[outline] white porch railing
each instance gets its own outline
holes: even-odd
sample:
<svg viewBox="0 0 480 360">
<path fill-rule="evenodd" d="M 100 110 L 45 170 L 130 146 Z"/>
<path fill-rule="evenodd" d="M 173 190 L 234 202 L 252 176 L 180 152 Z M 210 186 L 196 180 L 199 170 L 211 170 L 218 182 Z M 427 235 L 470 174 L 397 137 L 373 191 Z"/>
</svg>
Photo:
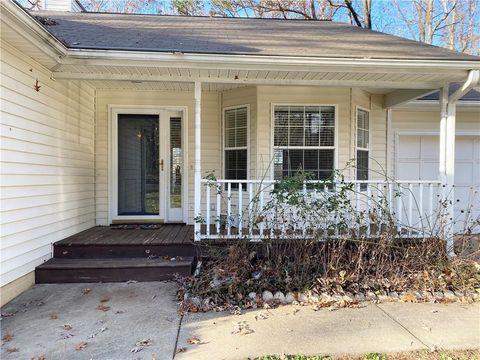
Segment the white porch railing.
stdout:
<svg viewBox="0 0 480 360">
<path fill-rule="evenodd" d="M 409 238 L 430 236 L 440 229 L 439 216 L 442 206 L 442 187 L 440 181 L 380 181 L 376 180 L 332 182 L 309 181 L 289 192 L 289 198 L 278 189 L 276 180 L 237 180 L 201 179 L 202 201 L 200 215 L 195 221 L 201 223 L 199 239 L 246 239 L 254 241 L 269 239 L 298 239 L 319 236 L 337 237 L 343 235 L 376 237 L 385 229 L 396 229 L 395 236 Z"/>
</svg>

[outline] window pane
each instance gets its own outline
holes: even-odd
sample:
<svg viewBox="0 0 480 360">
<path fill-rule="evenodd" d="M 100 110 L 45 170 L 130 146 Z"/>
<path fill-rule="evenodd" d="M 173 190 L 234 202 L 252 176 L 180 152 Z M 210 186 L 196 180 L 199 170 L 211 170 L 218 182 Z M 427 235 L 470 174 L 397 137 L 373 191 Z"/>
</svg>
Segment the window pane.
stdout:
<svg viewBox="0 0 480 360">
<path fill-rule="evenodd" d="M 334 146 L 334 128 L 321 128 L 320 139 L 320 145 L 323 146 Z"/>
<path fill-rule="evenodd" d="M 335 108 L 332 106 L 325 106 L 321 107 L 321 126 L 329 126 L 334 127 L 335 123 Z"/>
<path fill-rule="evenodd" d="M 183 158 L 181 138 L 181 118 L 175 117 L 171 117 L 170 120 L 170 191 L 170 208 L 181 208 L 182 200 L 182 171 Z"/>
<path fill-rule="evenodd" d="M 226 179 L 246 179 L 247 173 L 247 152 L 246 148 L 241 150 L 225 150 L 225 175 Z"/>
<path fill-rule="evenodd" d="M 318 170 L 318 150 L 305 150 L 304 155 L 304 169 L 307 170 Z"/>
<path fill-rule="evenodd" d="M 288 146 L 288 128 L 286 127 L 276 127 L 274 133 L 274 146 Z"/>
<path fill-rule="evenodd" d="M 369 152 L 367 151 L 361 150 L 357 150 L 357 180 L 368 180 L 368 162 Z"/>
<path fill-rule="evenodd" d="M 291 126 L 304 126 L 304 108 L 303 106 L 299 107 L 298 106 L 296 107 L 290 107 L 290 111 L 289 124 Z"/>
<path fill-rule="evenodd" d="M 225 127 L 226 129 L 230 129 L 235 127 L 235 109 L 230 109 L 225 111 Z"/>
<path fill-rule="evenodd" d="M 303 127 L 290 127 L 289 130 L 289 146 L 303 146 L 304 144 L 304 138 Z"/>
<path fill-rule="evenodd" d="M 240 108 L 236 109 L 236 127 L 247 127 L 247 108 L 245 107 Z"/>
<path fill-rule="evenodd" d="M 319 150 L 319 169 L 322 170 L 333 170 L 334 168 L 334 151 L 333 149 L 331 150 Z"/>
<path fill-rule="evenodd" d="M 247 128 L 245 127 L 241 127 L 243 128 L 237 128 L 236 131 L 236 147 L 246 147 L 247 145 Z"/>
<path fill-rule="evenodd" d="M 288 117 L 289 112 L 288 107 L 278 106 L 279 107 L 275 107 L 275 126 L 288 126 Z"/>
<path fill-rule="evenodd" d="M 225 146 L 228 147 L 235 147 L 235 130 L 234 128 L 232 129 L 227 129 L 225 133 Z"/>
</svg>

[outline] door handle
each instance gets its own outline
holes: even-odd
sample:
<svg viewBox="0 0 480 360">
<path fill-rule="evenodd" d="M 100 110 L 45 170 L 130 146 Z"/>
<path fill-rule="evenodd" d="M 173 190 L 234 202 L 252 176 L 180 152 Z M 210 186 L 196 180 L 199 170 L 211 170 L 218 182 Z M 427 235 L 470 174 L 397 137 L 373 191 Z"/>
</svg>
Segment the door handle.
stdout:
<svg viewBox="0 0 480 360">
<path fill-rule="evenodd" d="M 162 172 L 164 169 L 164 161 L 162 158 L 160 161 L 160 166 Z"/>
</svg>

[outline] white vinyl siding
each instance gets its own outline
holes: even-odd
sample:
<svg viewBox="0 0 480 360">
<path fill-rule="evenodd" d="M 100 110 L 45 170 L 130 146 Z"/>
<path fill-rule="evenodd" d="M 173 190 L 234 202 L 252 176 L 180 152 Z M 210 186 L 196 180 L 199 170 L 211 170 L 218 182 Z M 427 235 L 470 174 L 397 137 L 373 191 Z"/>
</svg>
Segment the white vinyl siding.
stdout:
<svg viewBox="0 0 480 360">
<path fill-rule="evenodd" d="M 95 225 L 94 152 L 94 89 L 85 83 L 77 81 L 54 81 L 47 70 L 5 42 L 1 42 L 1 52 L 1 187 L 1 287 L 33 271 L 35 267 L 51 257 L 51 244 Z M 39 91 L 33 88 L 38 79 Z"/>
</svg>

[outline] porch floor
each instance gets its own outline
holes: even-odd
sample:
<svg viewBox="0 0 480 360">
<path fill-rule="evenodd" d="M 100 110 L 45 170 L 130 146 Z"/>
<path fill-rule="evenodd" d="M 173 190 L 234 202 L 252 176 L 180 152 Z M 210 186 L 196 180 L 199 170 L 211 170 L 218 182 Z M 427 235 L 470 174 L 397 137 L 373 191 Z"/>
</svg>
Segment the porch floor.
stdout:
<svg viewBox="0 0 480 360">
<path fill-rule="evenodd" d="M 182 224 L 167 224 L 159 225 L 152 229 L 147 226 L 139 225 L 137 229 L 130 225 L 125 225 L 123 229 L 121 225 L 107 226 L 96 226 L 66 238 L 55 243 L 55 246 L 99 245 L 189 245 L 193 243 L 193 226 Z"/>
</svg>

